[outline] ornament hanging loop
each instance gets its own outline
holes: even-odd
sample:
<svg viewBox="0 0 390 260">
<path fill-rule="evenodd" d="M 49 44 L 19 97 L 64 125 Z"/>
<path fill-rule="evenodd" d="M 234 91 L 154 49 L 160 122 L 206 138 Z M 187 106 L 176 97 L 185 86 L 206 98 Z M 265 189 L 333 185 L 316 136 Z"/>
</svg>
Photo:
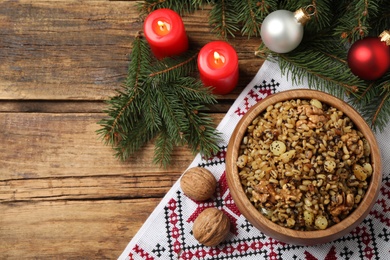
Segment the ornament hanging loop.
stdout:
<svg viewBox="0 0 390 260">
<path fill-rule="evenodd" d="M 307 7 L 301 8 L 294 12 L 294 16 L 298 22 L 302 24 L 303 25 L 305 25 L 315 13 L 316 10 L 314 5 L 308 5 Z"/>
<path fill-rule="evenodd" d="M 307 12 L 309 16 L 314 16 L 316 12 L 316 7 L 313 5 L 309 5 L 305 7 L 304 8 L 306 12 Z"/>
</svg>

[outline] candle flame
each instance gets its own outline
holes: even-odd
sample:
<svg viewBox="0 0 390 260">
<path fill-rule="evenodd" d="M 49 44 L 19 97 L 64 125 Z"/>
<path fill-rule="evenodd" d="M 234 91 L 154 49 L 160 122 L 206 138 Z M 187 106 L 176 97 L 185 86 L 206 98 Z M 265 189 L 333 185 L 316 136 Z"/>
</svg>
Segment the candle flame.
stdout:
<svg viewBox="0 0 390 260">
<path fill-rule="evenodd" d="M 156 31 L 159 36 L 163 36 L 169 33 L 170 32 L 171 26 L 168 21 L 158 20 L 156 24 L 157 25 L 155 29 L 158 31 Z"/>
<path fill-rule="evenodd" d="M 220 60 L 221 58 L 219 53 L 215 51 L 214 54 L 214 59 L 216 60 Z"/>
</svg>

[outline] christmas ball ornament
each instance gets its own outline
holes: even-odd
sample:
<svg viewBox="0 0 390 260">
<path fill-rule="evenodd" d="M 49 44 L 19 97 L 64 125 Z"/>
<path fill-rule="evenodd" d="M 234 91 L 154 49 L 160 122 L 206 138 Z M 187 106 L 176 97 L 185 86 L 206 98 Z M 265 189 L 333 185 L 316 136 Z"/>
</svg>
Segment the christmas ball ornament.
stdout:
<svg viewBox="0 0 390 260">
<path fill-rule="evenodd" d="M 271 13 L 265 18 L 261 26 L 261 32 L 260 32 L 262 40 L 266 47 L 272 51 L 279 53 L 286 53 L 291 51 L 297 47 L 301 43 L 303 36 L 305 23 L 309 20 L 311 15 L 306 11 L 308 7 L 306 8 L 302 8 L 294 12 L 286 10 L 278 10 Z"/>
<path fill-rule="evenodd" d="M 390 31 L 385 31 L 378 37 L 367 37 L 357 41 L 353 44 L 349 50 L 347 58 L 347 62 L 353 74 L 364 80 L 375 80 L 383 76 L 387 72 L 390 67 Z"/>
</svg>

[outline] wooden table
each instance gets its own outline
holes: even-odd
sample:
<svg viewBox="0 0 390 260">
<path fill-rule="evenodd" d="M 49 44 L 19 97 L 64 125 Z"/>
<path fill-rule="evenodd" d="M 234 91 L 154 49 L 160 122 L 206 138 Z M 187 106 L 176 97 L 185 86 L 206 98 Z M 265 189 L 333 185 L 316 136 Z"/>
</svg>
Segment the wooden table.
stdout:
<svg viewBox="0 0 390 260">
<path fill-rule="evenodd" d="M 103 144 L 96 133 L 100 126 L 96 123 L 104 117 L 105 101 L 120 87 L 126 75 L 132 41 L 137 31 L 142 30 L 142 21 L 138 20 L 137 1 L 77 0 L 2 0 L 0 4 L 0 218 L 0 259 L 113 259 L 117 258 L 165 194 L 194 159 L 194 155 L 186 147 L 175 150 L 172 165 L 165 169 L 152 164 L 153 144 L 149 144 L 126 162 L 118 161 L 113 155 L 113 150 Z M 240 82 L 234 92 L 219 99 L 219 103 L 210 111 L 217 124 L 221 120 L 232 103 L 261 66 L 262 61 L 253 55 L 260 42 L 258 38 L 237 37 L 230 41 L 239 54 Z M 208 42 L 217 39 L 210 31 L 207 17 L 209 8 L 183 18 L 191 43 L 199 48 Z"/>
</svg>

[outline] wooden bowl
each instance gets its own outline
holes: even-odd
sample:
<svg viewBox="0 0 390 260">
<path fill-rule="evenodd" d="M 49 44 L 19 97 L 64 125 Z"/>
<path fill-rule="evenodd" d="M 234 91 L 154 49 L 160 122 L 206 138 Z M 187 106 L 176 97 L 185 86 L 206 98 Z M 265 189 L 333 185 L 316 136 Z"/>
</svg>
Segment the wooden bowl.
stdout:
<svg viewBox="0 0 390 260">
<path fill-rule="evenodd" d="M 362 117 L 349 105 L 343 101 L 333 96 L 320 91 L 303 89 L 286 91 L 274 94 L 257 103 L 245 114 L 236 127 L 232 135 L 227 148 L 226 165 L 227 181 L 232 197 L 238 208 L 251 224 L 267 235 L 282 242 L 299 245 L 313 245 L 326 243 L 337 239 L 349 233 L 364 220 L 375 203 L 379 192 L 382 178 L 381 159 L 380 152 L 374 135 L 370 128 Z M 255 118 L 270 105 L 279 102 L 298 98 L 301 99 L 315 99 L 332 106 L 343 112 L 352 120 L 355 125 L 364 135 L 371 147 L 371 162 L 373 171 L 367 191 L 359 206 L 348 216 L 340 222 L 323 230 L 307 231 L 299 231 L 284 227 L 273 222 L 262 215 L 248 199 L 241 184 L 236 163 L 239 155 L 239 147 L 248 127 Z"/>
</svg>

